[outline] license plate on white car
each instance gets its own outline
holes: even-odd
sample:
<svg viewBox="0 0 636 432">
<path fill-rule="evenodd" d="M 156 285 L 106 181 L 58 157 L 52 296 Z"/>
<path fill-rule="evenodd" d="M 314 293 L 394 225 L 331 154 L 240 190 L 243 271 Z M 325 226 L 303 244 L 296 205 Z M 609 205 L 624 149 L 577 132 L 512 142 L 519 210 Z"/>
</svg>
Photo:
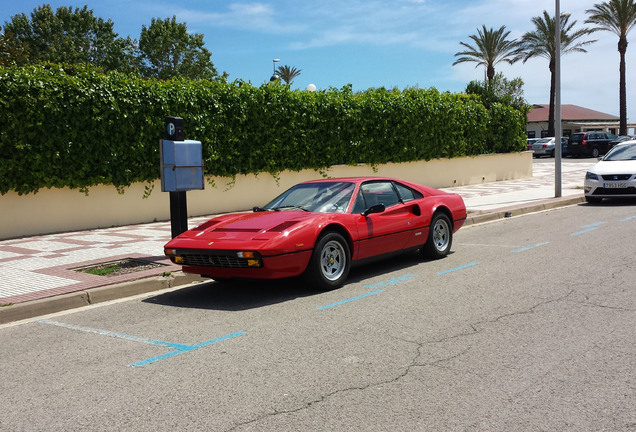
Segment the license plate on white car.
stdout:
<svg viewBox="0 0 636 432">
<path fill-rule="evenodd" d="M 627 188 L 628 186 L 628 184 L 624 182 L 614 182 L 610 183 L 604 183 L 604 188 L 610 188 L 608 189 L 617 188 Z"/>
</svg>

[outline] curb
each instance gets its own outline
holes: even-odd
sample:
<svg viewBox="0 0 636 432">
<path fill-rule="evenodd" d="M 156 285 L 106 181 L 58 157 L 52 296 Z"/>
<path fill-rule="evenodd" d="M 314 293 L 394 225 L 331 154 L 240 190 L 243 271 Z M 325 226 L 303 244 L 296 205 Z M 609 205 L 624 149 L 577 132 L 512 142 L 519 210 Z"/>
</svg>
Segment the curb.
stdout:
<svg viewBox="0 0 636 432">
<path fill-rule="evenodd" d="M 188 284 L 202 279 L 198 276 L 177 272 L 169 276 L 155 276 L 87 290 L 40 299 L 8 306 L 0 307 L 0 325 L 63 311 L 137 295 Z"/>
<path fill-rule="evenodd" d="M 177 272 L 166 277 L 157 276 L 106 286 L 76 292 L 7 306 L 0 308 L 0 325 L 72 309 L 165 289 L 189 284 L 193 282 L 202 280 L 199 276 Z M 516 216 L 548 210 L 577 204 L 585 202 L 584 195 L 569 197 L 555 198 L 539 202 L 533 205 L 523 205 L 491 211 L 479 212 L 467 217 L 464 226 L 476 225 Z"/>
<path fill-rule="evenodd" d="M 492 212 L 476 213 L 472 215 L 469 214 L 463 226 L 467 226 L 490 222 L 521 215 L 549 210 L 562 207 L 579 204 L 585 202 L 585 196 L 577 196 L 557 198 L 539 202 L 533 205 L 525 205 L 500 209 Z"/>
</svg>

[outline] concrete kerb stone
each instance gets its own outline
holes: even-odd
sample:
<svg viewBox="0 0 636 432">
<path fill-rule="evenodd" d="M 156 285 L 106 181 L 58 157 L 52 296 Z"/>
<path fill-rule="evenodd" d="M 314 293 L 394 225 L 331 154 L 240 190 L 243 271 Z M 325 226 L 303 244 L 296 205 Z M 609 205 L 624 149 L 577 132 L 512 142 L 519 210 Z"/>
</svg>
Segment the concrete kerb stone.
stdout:
<svg viewBox="0 0 636 432">
<path fill-rule="evenodd" d="M 90 305 L 174 287 L 185 285 L 202 280 L 199 276 L 177 272 L 167 276 L 157 276 L 106 286 L 51 297 L 7 306 L 0 307 L 0 324 L 4 324 Z"/>
<path fill-rule="evenodd" d="M 525 205 L 501 209 L 489 212 L 488 211 L 471 214 L 468 215 L 464 225 L 466 226 L 494 221 L 506 218 L 544 211 L 577 204 L 585 202 L 585 196 L 579 196 L 556 198 L 530 205 Z"/>
<path fill-rule="evenodd" d="M 67 310 L 141 294 L 184 285 L 203 280 L 199 276 L 186 274 L 181 272 L 176 272 L 168 276 L 156 276 L 113 285 L 96 288 L 8 306 L 0 307 L 0 324 L 4 324 Z M 485 211 L 468 215 L 465 226 L 490 222 L 506 218 L 578 204 L 585 202 L 585 198 L 581 195 L 572 197 L 556 198 L 530 205 L 524 205 L 489 212 Z"/>
</svg>

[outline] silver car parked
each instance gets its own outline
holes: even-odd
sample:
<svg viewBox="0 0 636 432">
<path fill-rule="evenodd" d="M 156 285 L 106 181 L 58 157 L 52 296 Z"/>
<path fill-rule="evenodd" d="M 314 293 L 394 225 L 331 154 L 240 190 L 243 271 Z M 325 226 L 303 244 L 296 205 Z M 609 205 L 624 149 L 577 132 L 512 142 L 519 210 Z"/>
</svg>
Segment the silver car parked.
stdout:
<svg viewBox="0 0 636 432">
<path fill-rule="evenodd" d="M 555 137 L 547 137 L 538 140 L 532 144 L 533 155 L 534 157 L 545 156 L 554 157 L 555 153 Z"/>
</svg>

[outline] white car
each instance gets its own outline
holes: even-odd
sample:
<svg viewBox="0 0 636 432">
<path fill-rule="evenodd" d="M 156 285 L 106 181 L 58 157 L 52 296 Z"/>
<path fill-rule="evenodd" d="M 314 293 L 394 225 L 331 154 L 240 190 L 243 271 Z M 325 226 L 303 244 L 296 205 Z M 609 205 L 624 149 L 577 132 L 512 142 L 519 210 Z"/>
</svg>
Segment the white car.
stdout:
<svg viewBox="0 0 636 432">
<path fill-rule="evenodd" d="M 584 188 L 585 198 L 587 202 L 600 202 L 603 198 L 624 197 L 636 197 L 636 140 L 629 140 L 616 145 L 586 173 Z"/>
</svg>

